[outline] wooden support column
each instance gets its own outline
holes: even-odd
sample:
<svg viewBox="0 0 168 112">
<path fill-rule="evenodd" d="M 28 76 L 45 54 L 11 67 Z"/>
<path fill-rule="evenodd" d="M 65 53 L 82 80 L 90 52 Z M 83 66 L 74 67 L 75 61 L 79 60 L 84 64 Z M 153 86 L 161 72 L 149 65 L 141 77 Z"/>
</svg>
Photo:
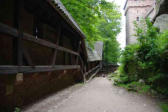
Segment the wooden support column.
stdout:
<svg viewBox="0 0 168 112">
<path fill-rule="evenodd" d="M 23 33 L 21 31 L 18 36 L 19 37 L 17 41 L 17 63 L 19 66 L 23 65 L 23 55 L 22 42 Z"/>
<path fill-rule="evenodd" d="M 80 54 L 81 40 L 80 42 L 79 40 L 78 50 L 79 56 L 77 56 L 76 61 L 76 66 L 78 63 L 79 58 L 81 62 L 81 69 L 80 67 L 81 71 L 82 75 L 83 75 L 83 79 L 84 83 L 86 82 L 86 78 L 85 73 L 86 72 L 85 69 L 84 63 L 80 55 Z"/>
<path fill-rule="evenodd" d="M 26 58 L 27 64 L 32 66 L 33 64 L 32 60 L 27 50 L 28 49 L 25 49 L 24 45 L 23 48 L 24 46 L 23 51 L 23 53 L 25 60 Z"/>
<path fill-rule="evenodd" d="M 79 56 L 76 56 L 76 64 L 78 64 L 78 62 L 80 54 L 80 49 L 81 41 L 79 41 L 78 50 Z"/>
<path fill-rule="evenodd" d="M 72 64 L 72 55 L 70 54 L 68 56 L 69 58 L 69 62 L 71 66 Z"/>
<path fill-rule="evenodd" d="M 58 26 L 56 35 L 57 39 L 56 45 L 59 45 L 59 43 L 61 36 L 61 24 L 58 25 Z M 52 65 L 56 65 L 55 64 L 57 53 L 57 51 L 59 50 L 55 49 L 53 55 L 52 61 Z"/>
<path fill-rule="evenodd" d="M 64 40 L 63 35 L 60 39 L 60 43 L 59 41 L 60 45 L 60 46 L 64 47 L 64 43 L 63 38 Z M 66 63 L 66 53 L 68 52 L 63 52 L 63 60 L 64 58 L 63 62 L 64 66 Z"/>
<path fill-rule="evenodd" d="M 69 65 L 69 60 L 68 62 L 69 58 L 68 59 L 69 55 L 68 53 L 65 53 L 65 65 Z"/>
<path fill-rule="evenodd" d="M 21 8 L 23 4 L 22 5 L 22 0 L 16 0 L 15 2 L 14 17 L 14 26 L 17 30 L 18 29 L 19 34 L 18 32 L 18 38 L 14 38 L 13 42 L 14 48 L 14 63 L 20 66 L 23 64 L 23 60 L 22 45 L 22 39 L 23 35 L 22 30 L 20 27 L 21 17 Z"/>
</svg>

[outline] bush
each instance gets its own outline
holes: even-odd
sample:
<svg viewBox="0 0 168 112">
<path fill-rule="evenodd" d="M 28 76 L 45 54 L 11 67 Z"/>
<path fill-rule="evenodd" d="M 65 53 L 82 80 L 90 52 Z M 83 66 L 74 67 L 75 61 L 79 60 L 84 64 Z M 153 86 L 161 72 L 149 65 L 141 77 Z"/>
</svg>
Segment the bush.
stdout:
<svg viewBox="0 0 168 112">
<path fill-rule="evenodd" d="M 163 112 L 168 112 L 168 104 L 166 103 L 161 103 L 160 105 Z"/>
<path fill-rule="evenodd" d="M 129 81 L 132 81 L 137 80 L 137 76 L 134 74 L 137 74 L 136 67 L 138 66 L 136 66 L 138 63 L 137 56 L 136 52 L 138 48 L 139 47 L 135 44 L 136 45 L 130 45 L 126 47 L 125 51 L 122 52 L 121 61 L 121 67 L 120 65 L 119 70 L 120 74 L 127 76 Z"/>
<path fill-rule="evenodd" d="M 21 109 L 17 107 L 16 107 L 14 111 L 15 112 L 21 112 Z"/>
<path fill-rule="evenodd" d="M 120 61 L 121 64 L 118 70 L 120 75 L 120 80 L 126 80 L 122 77 L 126 77 L 127 81 L 123 81 L 123 83 L 127 82 L 127 86 L 133 88 L 130 86 L 136 85 L 137 88 L 138 86 L 138 82 L 141 78 L 145 83 L 142 88 L 145 91 L 150 89 L 148 88 L 151 88 L 162 94 L 167 95 L 168 95 L 168 68 L 167 70 L 168 64 L 168 31 L 161 33 L 160 33 L 158 29 L 153 26 L 151 22 L 147 19 L 146 21 L 143 21 L 145 25 L 146 27 L 141 27 L 140 25 L 136 24 L 136 35 L 138 38 L 138 43 L 132 45 L 128 45 L 122 53 L 122 55 Z M 117 84 L 122 84 L 122 81 L 119 83 Z"/>
</svg>

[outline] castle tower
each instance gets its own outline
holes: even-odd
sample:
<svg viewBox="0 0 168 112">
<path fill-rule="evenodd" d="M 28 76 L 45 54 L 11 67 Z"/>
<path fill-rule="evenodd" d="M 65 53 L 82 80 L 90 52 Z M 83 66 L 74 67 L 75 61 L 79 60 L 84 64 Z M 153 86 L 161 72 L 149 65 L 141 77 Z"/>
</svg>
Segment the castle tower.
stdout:
<svg viewBox="0 0 168 112">
<path fill-rule="evenodd" d="M 126 44 L 129 45 L 127 44 L 132 44 L 137 42 L 137 38 L 134 36 L 135 32 L 134 29 L 135 29 L 134 25 L 134 21 L 138 21 L 137 22 L 141 20 L 139 19 L 145 18 L 145 16 L 150 9 L 151 9 L 155 2 L 154 1 L 156 0 L 127 0 L 124 7 L 125 11 L 126 21 Z"/>
</svg>

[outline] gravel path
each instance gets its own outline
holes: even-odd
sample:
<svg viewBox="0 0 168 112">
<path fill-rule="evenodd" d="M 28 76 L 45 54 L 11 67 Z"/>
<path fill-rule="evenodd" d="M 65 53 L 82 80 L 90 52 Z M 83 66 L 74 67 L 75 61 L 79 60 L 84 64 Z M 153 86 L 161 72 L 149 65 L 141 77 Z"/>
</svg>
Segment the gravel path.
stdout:
<svg viewBox="0 0 168 112">
<path fill-rule="evenodd" d="M 110 81 L 105 78 L 96 78 L 92 80 L 92 81 L 85 85 L 81 87 L 81 85 L 74 86 L 67 89 L 59 93 L 49 97 L 31 106 L 24 110 L 24 112 L 161 112 L 160 109 L 157 105 L 155 100 L 149 97 L 142 95 L 136 93 L 128 92 L 124 89 L 113 86 Z"/>
</svg>

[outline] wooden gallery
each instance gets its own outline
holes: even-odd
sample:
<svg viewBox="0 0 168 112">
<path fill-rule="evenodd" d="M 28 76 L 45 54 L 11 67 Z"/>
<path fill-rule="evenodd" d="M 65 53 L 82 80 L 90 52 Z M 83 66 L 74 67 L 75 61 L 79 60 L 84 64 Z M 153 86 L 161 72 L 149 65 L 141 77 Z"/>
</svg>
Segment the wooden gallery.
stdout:
<svg viewBox="0 0 168 112">
<path fill-rule="evenodd" d="M 85 42 L 85 36 L 77 24 L 73 19 L 59 0 L 0 0 L 0 110 L 11 109 L 15 107 L 21 107 L 29 104 L 45 96 L 62 89 L 81 81 L 86 80 L 85 77 L 92 73 L 96 72 L 101 69 L 102 51 L 102 47 L 103 45 L 99 43 L 101 50 L 94 56 L 96 51 L 89 50 Z"/>
</svg>

